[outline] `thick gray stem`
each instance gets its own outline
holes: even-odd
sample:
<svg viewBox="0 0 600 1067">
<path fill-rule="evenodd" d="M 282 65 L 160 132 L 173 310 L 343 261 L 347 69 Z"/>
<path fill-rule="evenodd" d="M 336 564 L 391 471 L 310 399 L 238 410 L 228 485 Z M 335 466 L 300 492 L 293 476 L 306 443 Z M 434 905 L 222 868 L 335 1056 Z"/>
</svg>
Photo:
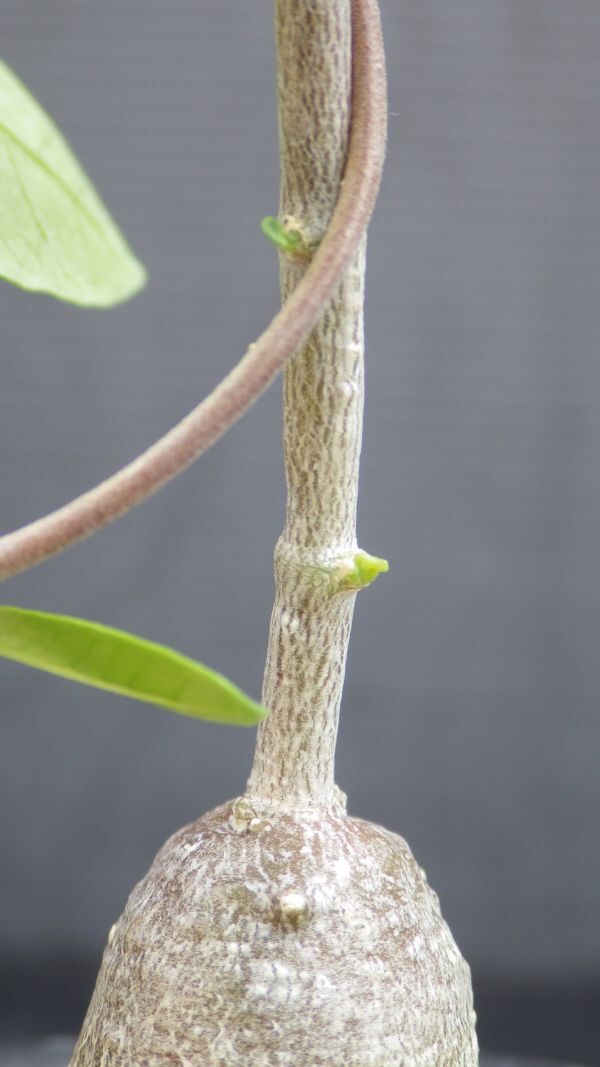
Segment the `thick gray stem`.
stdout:
<svg viewBox="0 0 600 1067">
<path fill-rule="evenodd" d="M 334 758 L 339 712 L 355 593 L 339 587 L 344 574 L 352 570 L 356 545 L 356 506 L 363 403 L 363 305 L 365 244 L 364 239 L 343 281 L 303 348 L 288 363 L 284 384 L 284 438 L 288 499 L 286 524 L 275 551 L 276 597 L 271 622 L 263 695 L 271 714 L 259 729 L 254 764 L 247 793 L 284 807 L 331 806 L 335 803 Z M 312 0 L 302 3 L 276 0 L 280 142 L 282 163 L 280 217 L 299 229 L 309 246 L 319 241 L 327 228 L 340 189 L 347 152 L 351 103 L 351 0 Z M 281 254 L 281 290 L 284 303 L 298 283 L 304 268 L 300 262 Z"/>
</svg>

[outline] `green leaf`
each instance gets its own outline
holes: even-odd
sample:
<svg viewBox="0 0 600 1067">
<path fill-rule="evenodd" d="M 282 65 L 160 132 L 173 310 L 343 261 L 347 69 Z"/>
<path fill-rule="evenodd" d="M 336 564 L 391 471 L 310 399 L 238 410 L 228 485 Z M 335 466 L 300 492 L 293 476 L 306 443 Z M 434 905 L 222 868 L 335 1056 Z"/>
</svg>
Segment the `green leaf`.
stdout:
<svg viewBox="0 0 600 1067">
<path fill-rule="evenodd" d="M 60 299 L 87 306 L 111 306 L 135 294 L 145 283 L 145 270 L 133 255 L 56 126 L 11 70 L 0 60 L 0 276 L 22 288 L 48 293 Z"/>
<path fill-rule="evenodd" d="M 171 649 L 124 632 L 82 619 L 0 605 L 0 655 L 63 677 L 162 706 L 184 715 L 223 723 L 251 726 L 263 719 L 267 711 L 248 697 L 223 676 Z"/>
</svg>

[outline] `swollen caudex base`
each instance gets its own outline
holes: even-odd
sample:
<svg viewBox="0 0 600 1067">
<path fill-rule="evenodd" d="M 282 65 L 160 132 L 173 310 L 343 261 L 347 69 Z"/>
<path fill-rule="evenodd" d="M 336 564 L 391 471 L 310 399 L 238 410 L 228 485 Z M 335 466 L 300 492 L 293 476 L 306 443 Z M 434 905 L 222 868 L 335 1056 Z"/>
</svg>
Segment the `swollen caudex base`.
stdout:
<svg viewBox="0 0 600 1067">
<path fill-rule="evenodd" d="M 477 1053 L 469 972 L 439 911 L 438 901 L 403 839 L 381 828 L 346 816 L 342 808 L 278 813 L 247 796 L 213 811 L 173 836 L 159 853 L 147 877 L 134 889 L 123 915 L 111 932 L 93 998 L 70 1067 L 313 1067 L 476 1067 Z"/>
</svg>

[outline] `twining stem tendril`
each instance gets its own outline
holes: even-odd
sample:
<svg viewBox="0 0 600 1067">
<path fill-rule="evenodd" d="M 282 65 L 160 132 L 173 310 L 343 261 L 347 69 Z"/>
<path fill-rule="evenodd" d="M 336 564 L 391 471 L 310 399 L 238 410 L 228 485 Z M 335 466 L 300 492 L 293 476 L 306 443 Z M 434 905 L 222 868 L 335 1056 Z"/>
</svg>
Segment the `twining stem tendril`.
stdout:
<svg viewBox="0 0 600 1067">
<path fill-rule="evenodd" d="M 340 195 L 326 233 L 300 283 L 269 326 L 220 384 L 189 414 L 140 456 L 91 490 L 46 516 L 0 538 L 0 579 L 6 579 L 33 566 L 94 533 L 148 497 L 215 443 L 264 391 L 302 341 L 306 338 L 340 281 L 369 222 L 379 186 L 385 148 L 386 124 L 386 93 L 385 68 L 377 0 L 352 0 L 353 35 L 352 58 L 352 115 L 348 155 Z"/>
</svg>

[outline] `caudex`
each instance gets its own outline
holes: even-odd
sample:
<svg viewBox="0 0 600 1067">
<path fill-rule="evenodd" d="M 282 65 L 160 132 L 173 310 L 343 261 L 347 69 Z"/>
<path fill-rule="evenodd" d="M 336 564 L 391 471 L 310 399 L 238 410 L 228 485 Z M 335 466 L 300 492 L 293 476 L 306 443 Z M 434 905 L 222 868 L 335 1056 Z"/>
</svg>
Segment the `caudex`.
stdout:
<svg viewBox="0 0 600 1067">
<path fill-rule="evenodd" d="M 377 0 L 275 0 L 281 175 L 280 216 L 263 220 L 263 230 L 279 249 L 282 310 L 218 387 L 169 433 L 125 468 L 73 502 L 0 540 L 0 577 L 8 578 L 89 535 L 147 497 L 211 446 L 284 368 L 284 441 L 288 497 L 285 527 L 275 549 L 276 586 L 261 706 L 247 698 L 228 681 L 170 650 L 81 620 L 0 608 L 0 651 L 6 656 L 202 717 L 249 723 L 260 721 L 254 763 L 245 793 L 186 827 L 168 841 L 111 930 L 95 992 L 72 1059 L 73 1067 L 104 1065 L 337 1065 L 347 1067 L 471 1067 L 478 1062 L 470 977 L 420 868 L 401 837 L 346 814 L 346 799 L 334 783 L 334 754 L 348 641 L 356 593 L 387 568 L 386 562 L 358 549 L 355 529 L 363 398 L 363 303 L 366 230 L 377 193 L 385 147 L 385 73 Z M 132 295 L 143 284 L 143 273 L 55 128 L 6 67 L 0 68 L 0 139 L 13 205 L 0 256 L 0 272 L 12 282 L 81 303 L 107 305 Z"/>
</svg>

